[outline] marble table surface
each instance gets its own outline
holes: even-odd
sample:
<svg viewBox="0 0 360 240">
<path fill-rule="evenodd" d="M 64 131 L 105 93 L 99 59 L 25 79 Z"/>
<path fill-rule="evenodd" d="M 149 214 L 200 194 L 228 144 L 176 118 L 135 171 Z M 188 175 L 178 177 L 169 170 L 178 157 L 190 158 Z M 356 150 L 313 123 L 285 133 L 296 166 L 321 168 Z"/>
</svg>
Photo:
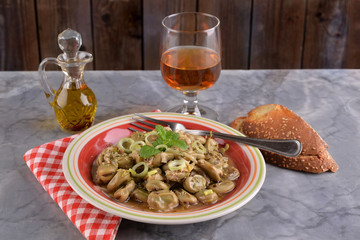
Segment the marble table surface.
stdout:
<svg viewBox="0 0 360 240">
<path fill-rule="evenodd" d="M 196 224 L 171 226 L 140 223 L 123 219 L 116 238 L 122 240 L 131 239 L 156 240 L 175 239 L 199 240 L 204 239 L 222 240 L 227 239 L 358 239 L 360 235 L 360 70 L 223 70 L 218 82 L 211 88 L 199 94 L 199 101 L 205 105 L 210 106 L 220 114 L 220 121 L 228 125 L 234 118 L 245 114 L 258 105 L 272 103 L 281 104 L 291 109 L 306 120 L 323 138 L 330 146 L 329 151 L 340 166 L 338 173 L 310 174 L 282 169 L 267 164 L 266 180 L 261 190 L 249 203 L 232 213 L 220 218 Z M 23 160 L 24 153 L 29 149 L 44 143 L 70 135 L 59 131 L 53 112 L 49 106 L 41 89 L 37 72 L 0 72 L 0 239 L 84 239 L 81 234 L 57 205 L 43 189 Z M 158 108 L 164 110 L 181 101 L 182 94 L 171 89 L 163 82 L 159 71 L 87 71 L 85 75 L 86 81 L 96 94 L 98 101 L 96 123 L 121 115 L 137 112 L 147 112 Z M 50 72 L 49 77 L 58 84 L 61 78 L 61 72 Z"/>
</svg>

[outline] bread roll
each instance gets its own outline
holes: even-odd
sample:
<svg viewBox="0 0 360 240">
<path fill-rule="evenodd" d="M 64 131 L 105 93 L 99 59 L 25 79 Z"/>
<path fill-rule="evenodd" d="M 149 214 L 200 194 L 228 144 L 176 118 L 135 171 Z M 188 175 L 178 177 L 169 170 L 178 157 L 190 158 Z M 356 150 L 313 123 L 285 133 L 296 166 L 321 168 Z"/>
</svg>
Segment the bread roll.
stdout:
<svg viewBox="0 0 360 240">
<path fill-rule="evenodd" d="M 234 120 L 230 126 L 250 137 L 272 139 L 296 139 L 302 142 L 303 146 L 302 152 L 299 156 L 294 158 L 286 157 L 263 150 L 261 150 L 264 156 L 266 162 L 283 168 L 313 173 L 320 173 L 328 171 L 335 172 L 338 170 L 338 166 L 327 150 L 328 146 L 326 143 L 310 125 L 292 111 L 281 105 L 273 104 L 259 106 L 249 112 L 247 117 L 240 117 Z"/>
</svg>

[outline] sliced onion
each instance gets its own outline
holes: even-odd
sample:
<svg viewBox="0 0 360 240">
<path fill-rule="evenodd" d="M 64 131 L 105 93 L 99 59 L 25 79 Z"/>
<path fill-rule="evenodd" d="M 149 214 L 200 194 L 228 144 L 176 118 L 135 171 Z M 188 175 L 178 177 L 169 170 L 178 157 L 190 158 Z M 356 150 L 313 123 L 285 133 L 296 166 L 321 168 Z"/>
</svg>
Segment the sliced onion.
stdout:
<svg viewBox="0 0 360 240">
<path fill-rule="evenodd" d="M 163 144 L 159 144 L 161 145 L 157 145 L 155 148 L 159 150 L 164 152 L 168 149 L 167 145 Z"/>
<path fill-rule="evenodd" d="M 133 142 L 130 146 L 130 150 L 133 151 L 140 151 L 141 147 L 145 145 L 146 145 L 144 141 L 135 141 L 137 142 Z"/>
<path fill-rule="evenodd" d="M 139 162 L 130 169 L 129 170 L 132 176 L 135 177 L 142 178 L 146 176 L 148 172 L 148 166 L 144 163 L 146 162 Z M 143 171 L 139 173 L 136 170 L 140 167 L 143 166 Z"/>
<path fill-rule="evenodd" d="M 145 143 L 148 145 L 152 146 L 153 142 L 156 140 L 158 135 L 157 132 L 153 131 L 146 133 L 145 136 Z"/>
<path fill-rule="evenodd" d="M 203 190 L 205 191 L 203 192 L 205 196 L 206 196 L 213 193 L 213 190 L 211 189 L 205 189 L 207 190 Z"/>
<path fill-rule="evenodd" d="M 130 138 L 122 138 L 118 143 L 118 147 L 124 149 L 126 153 L 130 153 L 133 151 L 130 148 L 131 146 L 134 142 L 134 140 Z"/>
<path fill-rule="evenodd" d="M 155 169 L 150 171 L 146 174 L 149 176 L 156 174 L 158 171 Z"/>
<path fill-rule="evenodd" d="M 186 161 L 182 159 L 180 160 L 174 160 L 169 162 L 168 165 L 169 169 L 172 171 L 180 170 L 186 167 Z"/>
<path fill-rule="evenodd" d="M 192 143 L 192 147 L 197 151 L 201 153 L 206 153 L 206 149 L 204 145 L 198 140 L 196 140 Z"/>
</svg>

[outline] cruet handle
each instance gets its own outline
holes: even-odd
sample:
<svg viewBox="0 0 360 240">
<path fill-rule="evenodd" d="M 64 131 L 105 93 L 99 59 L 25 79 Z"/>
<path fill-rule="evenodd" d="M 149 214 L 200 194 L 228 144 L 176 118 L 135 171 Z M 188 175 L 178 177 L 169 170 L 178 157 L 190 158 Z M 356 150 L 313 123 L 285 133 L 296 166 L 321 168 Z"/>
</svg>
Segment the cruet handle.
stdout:
<svg viewBox="0 0 360 240">
<path fill-rule="evenodd" d="M 50 105 L 51 107 L 55 97 L 55 92 L 56 92 L 52 86 L 50 85 L 45 71 L 46 65 L 50 63 L 55 64 L 59 66 L 58 60 L 55 58 L 50 58 L 45 58 L 40 64 L 38 70 L 40 77 L 41 86 Z"/>
</svg>

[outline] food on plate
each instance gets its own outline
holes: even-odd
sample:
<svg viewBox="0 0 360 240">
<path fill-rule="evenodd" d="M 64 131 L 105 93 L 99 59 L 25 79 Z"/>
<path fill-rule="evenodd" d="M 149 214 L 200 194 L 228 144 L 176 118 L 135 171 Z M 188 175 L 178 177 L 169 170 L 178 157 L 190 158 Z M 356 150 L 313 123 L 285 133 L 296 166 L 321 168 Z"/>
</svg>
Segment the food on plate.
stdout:
<svg viewBox="0 0 360 240">
<path fill-rule="evenodd" d="M 302 142 L 303 146 L 302 152 L 299 156 L 294 158 L 286 157 L 277 154 L 262 150 L 266 162 L 284 168 L 313 173 L 320 173 L 328 171 L 335 172 L 338 170 L 338 165 L 328 152 L 327 150 L 328 146 L 326 143 L 312 127 L 296 114 L 284 106 L 275 104 L 269 104 L 260 106 L 250 111 L 247 117 L 238 117 L 229 125 L 250 137 L 272 139 L 296 139 Z"/>
<path fill-rule="evenodd" d="M 105 193 L 121 202 L 140 209 L 159 212 L 181 211 L 216 203 L 235 188 L 235 182 L 240 175 L 239 171 L 226 155 L 228 145 L 220 145 L 213 137 L 196 136 L 180 131 L 176 133 L 157 124 L 155 130 L 146 133 L 142 132 L 134 132 L 128 137 L 120 139 L 117 145 L 106 147 L 96 158 L 93 165 L 92 177 L 94 182 L 101 187 Z"/>
</svg>

